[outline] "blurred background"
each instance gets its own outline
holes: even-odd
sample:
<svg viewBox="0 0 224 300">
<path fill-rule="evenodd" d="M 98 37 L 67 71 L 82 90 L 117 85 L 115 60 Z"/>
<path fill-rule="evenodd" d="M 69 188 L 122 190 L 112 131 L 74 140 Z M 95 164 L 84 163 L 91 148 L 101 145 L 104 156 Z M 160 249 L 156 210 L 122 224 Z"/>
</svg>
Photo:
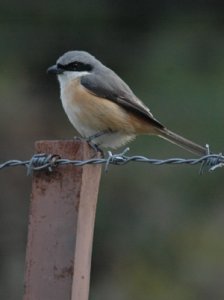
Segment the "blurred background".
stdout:
<svg viewBox="0 0 224 300">
<path fill-rule="evenodd" d="M 59 88 L 56 78 L 46 74 L 46 70 L 62 54 L 68 50 L 87 50 L 118 73 L 150 108 L 156 118 L 173 130 L 201 144 L 209 143 L 213 152 L 222 152 L 224 146 L 221 131 L 224 125 L 224 2 L 215 0 L 163 1 L 148 0 L 136 1 L 107 0 L 83 1 L 40 1 L 16 0 L 0 2 L 0 34 L 1 38 L 0 55 L 0 162 L 10 159 L 29 159 L 34 151 L 34 141 L 42 139 L 70 139 L 76 134 L 63 112 L 59 97 Z M 110 167 L 109 174 L 102 174 L 95 232 L 90 300 L 149 300 L 196 300 L 224 299 L 224 209 L 223 170 L 199 175 L 197 166 L 154 166 L 134 163 L 123 167 Z M 15 300 L 22 299 L 23 289 L 24 265 L 31 183 L 31 179 L 22 167 L 0 170 L 0 299 Z M 184 151 L 158 138 L 139 137 L 131 143 L 129 155 L 144 155 L 154 158 L 193 157 Z"/>
</svg>

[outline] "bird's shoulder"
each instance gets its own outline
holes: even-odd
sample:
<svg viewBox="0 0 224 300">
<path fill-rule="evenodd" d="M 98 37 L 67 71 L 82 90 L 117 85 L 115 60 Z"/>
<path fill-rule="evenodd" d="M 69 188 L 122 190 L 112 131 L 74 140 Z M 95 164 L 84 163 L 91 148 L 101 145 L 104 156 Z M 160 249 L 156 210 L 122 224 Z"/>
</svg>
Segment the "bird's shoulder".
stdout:
<svg viewBox="0 0 224 300">
<path fill-rule="evenodd" d="M 88 92 L 98 97 L 106 99 L 114 102 L 119 105 L 125 109 L 130 111 L 133 113 L 145 118 L 154 123 L 159 127 L 162 128 L 164 127 L 160 122 L 155 119 L 149 109 L 133 92 L 130 88 L 116 73 L 109 69 L 105 67 L 107 69 L 103 72 L 91 74 L 81 77 L 80 82 L 82 86 L 87 89 Z"/>
</svg>

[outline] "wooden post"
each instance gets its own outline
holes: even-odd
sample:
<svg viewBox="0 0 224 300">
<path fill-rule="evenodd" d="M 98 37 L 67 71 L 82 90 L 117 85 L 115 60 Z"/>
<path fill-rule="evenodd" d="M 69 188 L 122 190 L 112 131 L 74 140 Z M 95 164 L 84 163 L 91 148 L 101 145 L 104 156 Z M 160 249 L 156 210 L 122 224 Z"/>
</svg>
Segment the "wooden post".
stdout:
<svg viewBox="0 0 224 300">
<path fill-rule="evenodd" d="M 31 207 L 29 219 L 28 240 L 26 258 L 25 289 L 24 300 L 87 300 L 89 293 L 89 286 L 91 262 L 92 245 L 94 225 L 98 191 L 101 172 L 101 165 L 86 165 L 82 167 L 77 167 L 70 165 L 57 167 L 53 172 L 45 171 L 40 171 L 34 172 L 33 177 L 31 201 Z M 58 154 L 63 158 L 81 160 L 85 160 L 93 157 L 96 153 L 89 146 L 86 142 L 75 140 L 67 141 L 40 141 L 35 143 L 36 153 Z"/>
</svg>

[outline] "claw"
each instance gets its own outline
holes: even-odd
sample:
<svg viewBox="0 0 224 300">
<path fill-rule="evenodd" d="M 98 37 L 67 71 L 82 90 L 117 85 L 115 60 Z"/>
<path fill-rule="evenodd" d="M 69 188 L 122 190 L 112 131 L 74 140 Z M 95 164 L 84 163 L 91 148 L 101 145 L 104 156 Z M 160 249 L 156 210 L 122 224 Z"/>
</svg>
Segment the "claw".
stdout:
<svg viewBox="0 0 224 300">
<path fill-rule="evenodd" d="M 94 158 L 96 153 L 97 155 L 98 151 L 100 153 L 102 158 L 104 158 L 104 153 L 102 149 L 96 144 L 92 142 L 87 140 L 87 142 L 91 148 L 95 151 L 95 154 L 93 156 Z"/>
</svg>

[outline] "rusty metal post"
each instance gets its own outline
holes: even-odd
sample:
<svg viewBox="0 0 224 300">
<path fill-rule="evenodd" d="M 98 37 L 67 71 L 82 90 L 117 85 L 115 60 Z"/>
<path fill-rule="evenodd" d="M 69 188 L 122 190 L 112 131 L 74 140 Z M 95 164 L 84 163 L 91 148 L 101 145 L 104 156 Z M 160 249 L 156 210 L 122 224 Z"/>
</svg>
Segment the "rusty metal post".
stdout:
<svg viewBox="0 0 224 300">
<path fill-rule="evenodd" d="M 82 167 L 77 167 L 70 165 L 57 167 L 53 172 L 46 171 L 34 172 L 32 186 L 31 207 L 29 219 L 28 240 L 26 258 L 25 289 L 24 300 L 87 300 L 89 293 L 89 286 L 91 262 L 92 245 L 94 225 L 98 191 L 101 172 L 101 167 L 98 165 L 86 165 Z M 40 141 L 35 143 L 36 153 L 46 153 L 57 154 L 64 158 L 82 160 L 91 158 L 95 153 L 86 142 L 73 140 L 65 141 Z"/>
</svg>

